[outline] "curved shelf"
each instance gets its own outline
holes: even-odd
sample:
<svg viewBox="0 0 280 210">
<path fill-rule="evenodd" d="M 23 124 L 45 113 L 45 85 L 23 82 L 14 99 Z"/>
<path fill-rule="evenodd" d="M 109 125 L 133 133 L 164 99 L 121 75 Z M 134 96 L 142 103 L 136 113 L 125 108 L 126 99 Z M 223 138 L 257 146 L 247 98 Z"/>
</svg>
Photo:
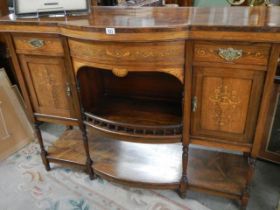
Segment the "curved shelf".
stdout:
<svg viewBox="0 0 280 210">
<path fill-rule="evenodd" d="M 171 138 L 178 139 L 181 137 L 182 129 L 182 125 L 183 124 L 163 126 L 165 125 L 158 126 L 140 125 L 135 124 L 123 123 L 113 121 L 102 118 L 89 113 L 85 113 L 85 119 L 84 123 L 87 125 L 100 131 L 107 132 L 112 134 L 121 135 L 132 137 L 147 138 L 160 138 L 158 139 L 166 138 L 170 139 Z"/>
<path fill-rule="evenodd" d="M 116 135 L 121 137 L 146 138 L 148 142 L 150 140 L 156 140 L 157 143 L 164 142 L 180 142 L 182 135 L 182 127 L 181 104 L 177 102 L 171 101 L 144 99 L 127 98 L 127 97 L 118 98 L 110 96 L 104 96 L 94 110 L 91 110 L 84 113 L 85 117 L 84 122 L 85 124 L 102 132 L 112 135 Z M 131 138 L 131 141 L 138 141 L 136 140 Z"/>
</svg>

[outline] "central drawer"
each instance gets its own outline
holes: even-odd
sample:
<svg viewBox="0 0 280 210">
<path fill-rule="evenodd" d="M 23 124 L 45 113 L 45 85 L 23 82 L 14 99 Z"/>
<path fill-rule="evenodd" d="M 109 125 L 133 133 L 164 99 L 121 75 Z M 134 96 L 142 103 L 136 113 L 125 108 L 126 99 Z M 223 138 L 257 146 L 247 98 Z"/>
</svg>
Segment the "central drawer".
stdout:
<svg viewBox="0 0 280 210">
<path fill-rule="evenodd" d="M 78 41 L 70 38 L 69 43 L 72 58 L 83 60 L 89 62 L 109 65 L 116 66 L 136 66 L 157 68 L 158 67 L 178 67 L 182 68 L 184 64 L 185 52 L 185 41 L 161 42 L 130 43 L 108 43 L 98 42 Z"/>
</svg>

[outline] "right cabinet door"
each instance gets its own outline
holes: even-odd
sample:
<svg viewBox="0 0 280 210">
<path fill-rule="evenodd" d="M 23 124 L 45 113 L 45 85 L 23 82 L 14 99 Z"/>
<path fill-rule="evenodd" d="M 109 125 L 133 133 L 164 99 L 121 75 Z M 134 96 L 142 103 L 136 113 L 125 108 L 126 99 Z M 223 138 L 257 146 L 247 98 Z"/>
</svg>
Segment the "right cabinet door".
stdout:
<svg viewBox="0 0 280 210">
<path fill-rule="evenodd" d="M 241 143 L 251 143 L 252 141 L 258 113 L 264 79 L 264 72 L 260 71 L 232 69 L 228 68 L 194 67 L 193 80 L 192 122 L 191 131 L 193 137 L 200 138 L 204 138 Z"/>
</svg>

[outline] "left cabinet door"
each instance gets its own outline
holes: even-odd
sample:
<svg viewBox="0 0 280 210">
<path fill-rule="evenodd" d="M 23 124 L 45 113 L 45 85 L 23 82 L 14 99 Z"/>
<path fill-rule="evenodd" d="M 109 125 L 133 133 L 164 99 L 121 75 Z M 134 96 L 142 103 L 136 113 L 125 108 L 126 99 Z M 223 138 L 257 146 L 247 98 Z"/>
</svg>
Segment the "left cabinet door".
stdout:
<svg viewBox="0 0 280 210">
<path fill-rule="evenodd" d="M 32 56 L 20 55 L 20 60 L 22 68 L 23 73 L 30 96 L 34 112 L 38 114 L 48 115 L 53 116 L 70 118 L 72 114 L 71 95 L 71 88 L 69 84 L 66 70 L 64 60 L 65 59 L 57 57 L 39 56 Z"/>
</svg>

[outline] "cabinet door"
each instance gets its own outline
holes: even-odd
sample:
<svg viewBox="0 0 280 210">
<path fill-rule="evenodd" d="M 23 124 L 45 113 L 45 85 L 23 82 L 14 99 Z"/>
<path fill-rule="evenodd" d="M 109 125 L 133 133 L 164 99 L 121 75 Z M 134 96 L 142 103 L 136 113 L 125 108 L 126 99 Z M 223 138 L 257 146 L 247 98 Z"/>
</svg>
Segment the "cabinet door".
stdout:
<svg viewBox="0 0 280 210">
<path fill-rule="evenodd" d="M 192 136 L 200 138 L 210 138 L 213 140 L 219 140 L 244 143 L 251 143 L 252 141 L 254 129 L 256 125 L 256 120 L 260 102 L 262 86 L 263 86 L 264 73 L 260 71 L 240 70 L 224 68 L 196 67 L 194 71 L 193 108 L 192 121 Z"/>
<path fill-rule="evenodd" d="M 71 117 L 71 108 L 70 97 L 67 96 L 67 87 L 68 89 L 68 94 L 70 94 L 70 86 L 68 86 L 67 72 L 66 71 L 63 58 L 40 56 L 30 56 L 20 55 L 20 59 L 24 76 L 26 81 L 32 103 L 33 108 L 35 113 L 55 116 L 60 117 Z"/>
</svg>

